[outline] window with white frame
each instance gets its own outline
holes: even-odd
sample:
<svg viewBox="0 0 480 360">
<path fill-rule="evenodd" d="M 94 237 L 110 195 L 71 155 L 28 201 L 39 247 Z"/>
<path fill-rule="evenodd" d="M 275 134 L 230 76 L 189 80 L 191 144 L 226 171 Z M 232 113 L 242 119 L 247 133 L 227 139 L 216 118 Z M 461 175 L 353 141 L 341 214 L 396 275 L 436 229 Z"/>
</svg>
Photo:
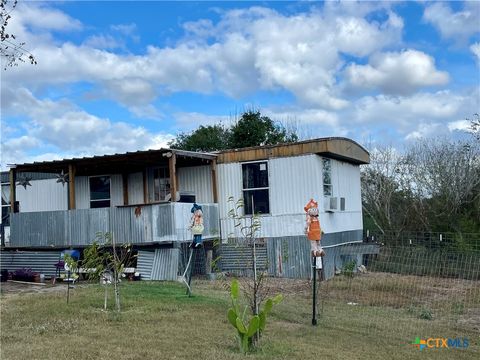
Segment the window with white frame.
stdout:
<svg viewBox="0 0 480 360">
<path fill-rule="evenodd" d="M 270 213 L 269 206 L 269 195 L 268 172 L 268 163 L 265 161 L 260 162 L 246 163 L 242 164 L 243 189 L 244 211 L 245 215 L 252 215 L 253 213 L 266 214 Z"/>
<path fill-rule="evenodd" d="M 332 196 L 333 192 L 332 185 L 332 178 L 331 163 L 331 159 L 325 158 L 322 159 L 323 168 L 323 172 L 322 176 L 323 180 L 323 192 L 324 196 Z"/>
<path fill-rule="evenodd" d="M 110 198 L 111 200 L 110 191 L 110 176 L 93 176 L 89 178 L 90 192 L 90 208 L 97 208 L 110 207 Z"/>
<path fill-rule="evenodd" d="M 161 167 L 153 169 L 153 185 L 154 201 L 163 201 L 170 192 L 170 176 L 168 167 Z"/>
</svg>

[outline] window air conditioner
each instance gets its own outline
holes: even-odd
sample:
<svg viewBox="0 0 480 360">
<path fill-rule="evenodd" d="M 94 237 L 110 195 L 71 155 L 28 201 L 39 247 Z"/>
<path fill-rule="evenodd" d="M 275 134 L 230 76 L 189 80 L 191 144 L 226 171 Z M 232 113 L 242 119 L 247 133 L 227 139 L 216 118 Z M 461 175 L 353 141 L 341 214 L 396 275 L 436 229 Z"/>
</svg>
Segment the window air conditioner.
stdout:
<svg viewBox="0 0 480 360">
<path fill-rule="evenodd" d="M 324 202 L 324 210 L 327 212 L 333 212 L 337 211 L 338 207 L 338 201 L 337 197 L 325 197 Z"/>
</svg>

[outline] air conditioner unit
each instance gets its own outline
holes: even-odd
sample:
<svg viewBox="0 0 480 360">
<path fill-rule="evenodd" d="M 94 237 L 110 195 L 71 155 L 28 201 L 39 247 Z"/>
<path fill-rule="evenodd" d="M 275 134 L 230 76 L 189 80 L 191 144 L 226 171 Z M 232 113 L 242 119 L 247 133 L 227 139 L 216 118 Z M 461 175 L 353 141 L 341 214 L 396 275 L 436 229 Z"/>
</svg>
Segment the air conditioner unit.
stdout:
<svg viewBox="0 0 480 360">
<path fill-rule="evenodd" d="M 324 200 L 324 210 L 327 212 L 334 212 L 338 210 L 338 198 L 336 197 L 325 197 Z"/>
</svg>

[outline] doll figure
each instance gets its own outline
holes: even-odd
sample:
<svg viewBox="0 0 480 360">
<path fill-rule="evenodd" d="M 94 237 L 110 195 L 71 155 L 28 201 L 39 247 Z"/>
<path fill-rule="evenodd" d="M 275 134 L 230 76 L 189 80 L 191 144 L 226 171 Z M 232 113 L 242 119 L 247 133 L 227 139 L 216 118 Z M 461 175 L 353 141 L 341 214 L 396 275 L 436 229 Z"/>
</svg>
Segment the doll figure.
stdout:
<svg viewBox="0 0 480 360">
<path fill-rule="evenodd" d="M 305 233 L 307 237 L 311 244 L 311 250 L 312 256 L 318 257 L 326 255 L 320 244 L 321 236 L 322 233 L 319 218 L 318 203 L 311 199 L 304 208 L 306 214 L 306 218 Z"/>
<path fill-rule="evenodd" d="M 191 246 L 193 248 L 197 248 L 201 245 L 202 241 L 202 234 L 204 229 L 203 220 L 203 215 L 202 208 L 199 204 L 194 203 L 191 211 L 192 215 L 190 223 L 190 228 L 194 237 Z"/>
</svg>

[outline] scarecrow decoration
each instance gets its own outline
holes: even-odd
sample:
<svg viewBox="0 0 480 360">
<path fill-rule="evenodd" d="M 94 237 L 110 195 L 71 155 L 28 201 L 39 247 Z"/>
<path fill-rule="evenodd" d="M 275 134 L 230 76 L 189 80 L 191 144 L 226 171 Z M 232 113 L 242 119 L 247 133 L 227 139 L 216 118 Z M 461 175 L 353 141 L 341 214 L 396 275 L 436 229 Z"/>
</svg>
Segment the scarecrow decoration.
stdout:
<svg viewBox="0 0 480 360">
<path fill-rule="evenodd" d="M 197 248 L 201 246 L 202 242 L 202 235 L 204 230 L 203 219 L 203 214 L 202 207 L 194 202 L 192 209 L 191 210 L 192 215 L 189 228 L 192 232 L 193 236 L 193 241 L 191 245 L 192 248 Z"/>
<path fill-rule="evenodd" d="M 311 199 L 304 208 L 306 214 L 306 218 L 305 233 L 307 237 L 311 244 L 311 252 L 313 257 L 324 257 L 325 253 L 320 244 L 321 237 L 321 233 L 322 233 L 320 224 L 319 217 L 318 203 Z"/>
</svg>

